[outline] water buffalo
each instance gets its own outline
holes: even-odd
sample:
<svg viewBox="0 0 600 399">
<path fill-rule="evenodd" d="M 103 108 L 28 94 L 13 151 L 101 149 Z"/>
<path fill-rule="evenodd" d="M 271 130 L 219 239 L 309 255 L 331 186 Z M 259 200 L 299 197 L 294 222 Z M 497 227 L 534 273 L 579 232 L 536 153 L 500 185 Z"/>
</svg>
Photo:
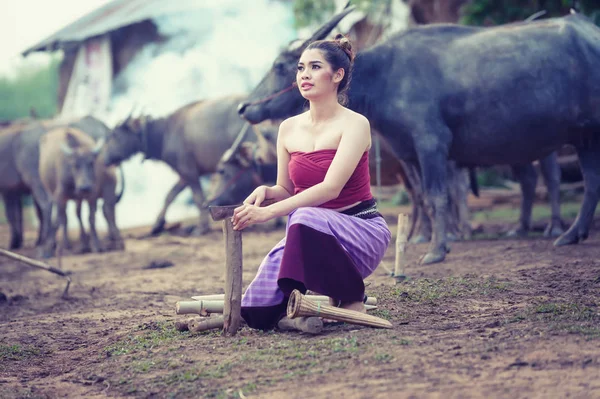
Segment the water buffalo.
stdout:
<svg viewBox="0 0 600 399">
<path fill-rule="evenodd" d="M 11 246 L 19 247 L 22 241 L 22 219 L 21 196 L 28 193 L 32 194 L 40 222 L 37 245 L 42 245 L 50 234 L 52 206 L 51 199 L 44 187 L 39 175 L 39 142 L 42 136 L 48 132 L 52 127 L 67 126 L 78 127 L 96 139 L 104 138 L 110 130 L 99 119 L 89 116 L 71 121 L 47 120 L 33 121 L 22 125 L 12 131 L 0 136 L 0 150 L 2 169 L 3 173 L 0 179 L 0 191 L 4 194 L 10 221 L 12 230 Z M 48 255 L 48 251 L 43 251 L 42 256 Z"/>
<path fill-rule="evenodd" d="M 55 232 L 61 225 L 65 232 L 63 239 L 68 248 L 70 244 L 66 232 L 66 206 L 69 199 L 77 201 L 77 215 L 79 220 L 81 233 L 80 238 L 83 250 L 87 250 L 90 245 L 90 240 L 81 221 L 81 207 L 84 200 L 89 204 L 89 220 L 91 240 L 91 250 L 99 253 L 102 249 L 96 230 L 95 219 L 98 199 L 103 198 L 103 212 L 108 224 L 110 242 L 119 249 L 124 249 L 124 244 L 115 222 L 115 207 L 120 198 L 115 194 L 116 178 L 114 168 L 109 168 L 104 165 L 104 160 L 97 158 L 105 140 L 102 138 L 96 142 L 93 138 L 81 130 L 73 127 L 55 127 L 41 137 L 39 147 L 39 175 L 47 193 L 51 196 L 53 204 L 57 206 L 57 222 L 52 228 L 44 247 L 45 256 L 50 256 L 55 244 Z"/>
<path fill-rule="evenodd" d="M 22 203 L 22 196 L 32 194 L 29 188 L 23 181 L 20 176 L 16 167 L 14 154 L 12 150 L 12 144 L 15 139 L 28 124 L 15 124 L 6 127 L 0 131 L 0 172 L 0 192 L 3 198 L 6 217 L 10 227 L 11 235 L 9 246 L 10 249 L 17 249 L 22 246 L 23 238 Z M 41 223 L 36 245 L 40 244 L 42 240 L 41 229 Z M 38 216 L 41 220 L 39 208 L 34 201 Z"/>
<path fill-rule="evenodd" d="M 209 230 L 209 221 L 205 198 L 199 180 L 202 175 L 214 173 L 223 153 L 232 145 L 242 129 L 250 128 L 237 114 L 237 104 L 246 97 L 241 95 L 233 95 L 216 99 L 195 102 L 182 107 L 165 118 L 153 119 L 147 117 L 129 118 L 116 126 L 109 135 L 103 153 L 107 165 L 119 164 L 139 152 L 143 153 L 146 159 L 161 160 L 178 173 L 180 178 L 167 195 L 164 205 L 153 226 L 151 234 L 157 234 L 163 230 L 167 208 L 172 203 L 179 193 L 189 186 L 192 190 L 193 200 L 200 212 L 200 222 L 193 233 L 202 234 Z"/>
<path fill-rule="evenodd" d="M 587 238 L 600 193 L 600 133 L 600 110 L 597 99 L 600 85 L 600 29 L 584 16 L 574 14 L 564 17 L 481 28 L 449 24 L 435 24 L 413 28 L 396 34 L 357 55 L 349 95 L 349 108 L 366 115 L 374 128 L 386 138 L 399 158 L 418 166 L 426 200 L 427 209 L 433 221 L 432 242 L 421 263 L 441 262 L 447 254 L 446 225 L 448 183 L 446 167 L 449 158 L 460 167 L 525 164 L 547 156 L 566 144 L 572 144 L 577 150 L 585 183 L 584 201 L 576 220 L 555 242 L 556 246 L 577 243 Z M 294 87 L 297 59 L 310 41 L 325 38 L 340 20 L 354 8 L 348 8 L 324 24 L 302 45 L 282 52 L 275 60 L 272 68 L 239 108 L 241 116 L 253 124 L 271 118 L 282 118 L 296 114 L 305 101 Z"/>
<path fill-rule="evenodd" d="M 242 130 L 230 149 L 227 150 L 219 162 L 211 179 L 210 190 L 205 206 L 214 206 L 240 204 L 258 185 L 272 183 L 276 181 L 277 168 L 276 161 L 277 156 L 275 147 L 278 125 L 270 123 L 263 123 L 260 127 L 256 125 L 252 126 L 256 136 L 256 141 L 247 141 L 248 130 Z"/>
</svg>

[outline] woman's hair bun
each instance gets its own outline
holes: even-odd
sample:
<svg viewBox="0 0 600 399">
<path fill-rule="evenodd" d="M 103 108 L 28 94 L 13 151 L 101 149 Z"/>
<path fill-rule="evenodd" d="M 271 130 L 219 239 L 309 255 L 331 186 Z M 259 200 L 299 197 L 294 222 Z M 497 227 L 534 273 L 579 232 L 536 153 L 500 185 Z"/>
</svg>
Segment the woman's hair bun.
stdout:
<svg viewBox="0 0 600 399">
<path fill-rule="evenodd" d="M 340 33 L 339 33 L 335 36 L 334 40 L 339 46 L 346 54 L 349 58 L 351 62 L 354 60 L 354 54 L 352 50 L 352 45 L 350 41 L 347 37 Z"/>
</svg>

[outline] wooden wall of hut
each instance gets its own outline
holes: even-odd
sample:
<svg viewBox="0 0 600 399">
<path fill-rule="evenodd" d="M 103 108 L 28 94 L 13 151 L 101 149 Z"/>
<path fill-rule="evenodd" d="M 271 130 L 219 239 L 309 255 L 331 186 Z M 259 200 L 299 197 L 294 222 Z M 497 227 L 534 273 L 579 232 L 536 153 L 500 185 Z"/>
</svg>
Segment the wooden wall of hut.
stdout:
<svg viewBox="0 0 600 399">
<path fill-rule="evenodd" d="M 126 26 L 110 32 L 112 57 L 113 63 L 113 78 L 117 76 L 133 59 L 140 50 L 148 43 L 159 43 L 167 39 L 160 35 L 156 26 L 151 20 L 146 20 L 141 22 Z M 58 108 L 62 109 L 64 101 L 73 69 L 77 53 L 79 47 L 69 47 L 64 50 L 64 57 L 59 70 Z"/>
</svg>

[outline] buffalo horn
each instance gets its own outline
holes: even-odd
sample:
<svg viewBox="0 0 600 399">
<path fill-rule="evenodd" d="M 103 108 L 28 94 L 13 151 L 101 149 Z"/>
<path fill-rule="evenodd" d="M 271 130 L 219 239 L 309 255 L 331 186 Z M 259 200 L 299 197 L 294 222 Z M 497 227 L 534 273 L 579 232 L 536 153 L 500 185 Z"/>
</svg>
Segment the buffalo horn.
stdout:
<svg viewBox="0 0 600 399">
<path fill-rule="evenodd" d="M 234 154 L 238 151 L 241 144 L 245 138 L 249 128 L 250 124 L 246 122 L 241 129 L 232 145 L 223 155 L 220 162 L 228 163 L 231 159 Z"/>
</svg>

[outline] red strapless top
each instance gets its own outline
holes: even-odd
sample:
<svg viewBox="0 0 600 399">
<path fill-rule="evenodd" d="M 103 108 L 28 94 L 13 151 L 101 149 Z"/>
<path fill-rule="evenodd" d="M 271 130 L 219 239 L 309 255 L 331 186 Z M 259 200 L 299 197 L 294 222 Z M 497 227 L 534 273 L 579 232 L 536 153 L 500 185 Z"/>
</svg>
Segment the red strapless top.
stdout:
<svg viewBox="0 0 600 399">
<path fill-rule="evenodd" d="M 290 154 L 291 158 L 288 165 L 288 170 L 290 178 L 294 185 L 294 195 L 306 189 L 324 181 L 325 176 L 332 161 L 336 153 L 336 149 L 325 149 L 308 152 L 294 152 Z M 341 208 L 355 203 L 361 201 L 369 200 L 373 198 L 370 188 L 370 181 L 368 151 L 364 152 L 356 168 L 337 198 L 320 205 L 320 207 L 332 209 Z"/>
</svg>

